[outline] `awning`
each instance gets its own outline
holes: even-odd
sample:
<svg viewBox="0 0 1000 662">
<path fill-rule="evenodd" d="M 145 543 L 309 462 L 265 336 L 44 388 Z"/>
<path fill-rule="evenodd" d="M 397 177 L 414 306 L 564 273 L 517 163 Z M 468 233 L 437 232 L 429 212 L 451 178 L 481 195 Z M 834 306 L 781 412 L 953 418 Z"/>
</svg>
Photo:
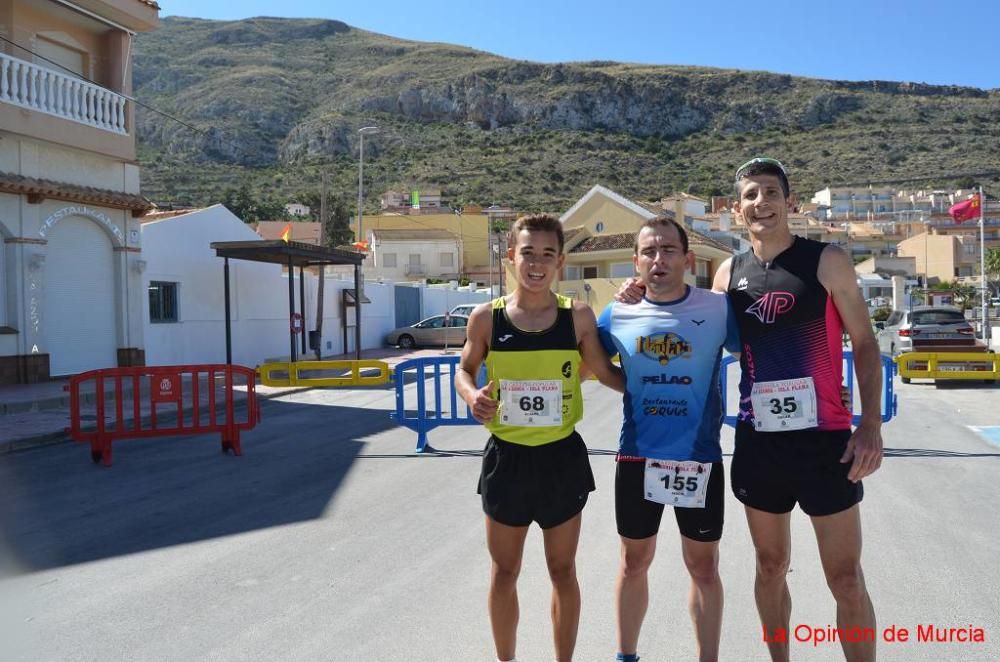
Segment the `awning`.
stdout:
<svg viewBox="0 0 1000 662">
<path fill-rule="evenodd" d="M 215 250 L 218 257 L 255 261 L 302 267 L 326 265 L 361 265 L 366 257 L 364 253 L 320 246 L 298 242 L 286 242 L 282 240 L 252 240 L 246 241 L 212 242 L 209 246 Z"/>
</svg>

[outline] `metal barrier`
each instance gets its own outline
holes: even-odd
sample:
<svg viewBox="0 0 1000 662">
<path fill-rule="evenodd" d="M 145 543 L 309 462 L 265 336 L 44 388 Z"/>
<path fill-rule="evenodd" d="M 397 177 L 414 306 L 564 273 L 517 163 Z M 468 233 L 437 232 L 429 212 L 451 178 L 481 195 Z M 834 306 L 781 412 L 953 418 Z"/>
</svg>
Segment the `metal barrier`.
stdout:
<svg viewBox="0 0 1000 662">
<path fill-rule="evenodd" d="M 925 351 L 901 353 L 895 359 L 899 374 L 904 381 L 916 378 L 939 380 L 977 380 L 994 381 L 1000 377 L 1000 354 L 989 352 L 936 352 Z"/>
<path fill-rule="evenodd" d="M 896 366 L 889 357 L 882 355 L 881 360 L 883 371 L 883 394 L 881 406 L 881 422 L 888 422 L 897 413 L 897 400 L 893 386 L 893 378 Z M 722 362 L 720 372 L 720 381 L 723 412 L 727 411 L 727 385 L 728 381 L 727 366 L 738 361 L 733 356 L 726 356 Z M 853 399 L 854 386 L 853 353 L 846 350 L 843 354 L 845 365 L 844 373 L 847 380 L 847 388 Z M 735 427 L 737 420 L 737 415 L 725 415 L 724 423 Z M 857 425 L 861 419 L 861 414 L 854 414 L 852 420 L 853 424 Z"/>
<path fill-rule="evenodd" d="M 240 431 L 252 429 L 261 419 L 260 409 L 255 390 L 255 371 L 245 366 L 218 364 L 114 368 L 89 371 L 71 377 L 64 389 L 70 393 L 70 426 L 65 430 L 76 442 L 90 442 L 92 461 L 112 465 L 112 442 L 118 439 L 186 435 L 217 432 L 221 433 L 223 453 L 231 449 L 235 455 L 241 455 Z M 95 390 L 96 421 L 93 428 L 84 429 L 81 408 L 81 388 L 92 383 Z M 235 381 L 239 377 L 246 385 L 246 414 L 244 420 L 237 420 L 234 399 Z M 166 412 L 167 422 L 157 406 L 168 405 L 173 411 Z M 148 405 L 149 419 L 143 419 L 143 402 Z M 221 397 L 217 394 L 219 377 L 223 380 Z M 204 412 L 202 406 L 202 395 L 208 396 Z M 113 398 L 113 411 L 107 401 L 110 394 Z"/>
<path fill-rule="evenodd" d="M 418 436 L 416 452 L 421 453 L 428 449 L 427 436 L 429 431 L 439 426 L 478 425 L 465 403 L 459 399 L 454 387 L 454 380 L 460 356 L 428 357 L 409 360 L 398 364 L 395 369 L 396 397 L 396 411 L 390 416 L 399 424 L 417 432 Z M 883 391 L 881 420 L 886 423 L 897 413 L 897 401 L 893 387 L 894 363 L 887 356 L 882 356 L 883 376 Z M 720 377 L 723 411 L 726 411 L 727 366 L 737 360 L 727 355 L 722 362 Z M 851 352 L 844 352 L 847 387 L 853 396 L 854 387 L 853 356 Z M 408 381 L 414 382 L 417 402 L 414 410 L 408 410 L 404 396 Z M 429 404 L 426 389 L 428 376 L 433 376 L 433 404 Z M 447 397 L 442 403 L 442 371 L 450 382 L 447 386 Z M 725 424 L 736 426 L 737 415 L 726 415 Z M 485 367 L 478 376 L 479 386 L 485 385 Z M 860 423 L 860 415 L 853 415 L 854 424 Z"/>
<path fill-rule="evenodd" d="M 459 398 L 454 386 L 455 374 L 460 360 L 459 356 L 417 358 L 405 361 L 395 366 L 396 410 L 392 417 L 399 424 L 417 432 L 418 438 L 416 452 L 421 453 L 428 449 L 427 440 L 427 433 L 438 426 L 479 425 L 464 401 Z M 404 397 L 408 374 L 411 374 L 416 388 L 416 410 L 406 411 Z M 433 376 L 433 404 L 429 406 L 426 388 L 429 370 Z M 448 379 L 447 398 L 442 401 L 442 370 Z M 478 380 L 480 385 L 485 384 L 485 368 L 479 373 Z"/>
<path fill-rule="evenodd" d="M 311 387 L 347 387 L 384 385 L 392 381 L 392 373 L 387 363 L 376 360 L 326 360 L 322 361 L 271 362 L 260 365 L 257 369 L 262 385 L 277 387 L 304 386 Z M 306 376 L 305 372 L 322 373 L 336 372 L 341 374 L 322 376 L 318 375 Z M 284 373 L 285 377 L 276 377 L 273 373 Z M 363 374 L 363 371 L 374 371 L 376 374 Z"/>
</svg>

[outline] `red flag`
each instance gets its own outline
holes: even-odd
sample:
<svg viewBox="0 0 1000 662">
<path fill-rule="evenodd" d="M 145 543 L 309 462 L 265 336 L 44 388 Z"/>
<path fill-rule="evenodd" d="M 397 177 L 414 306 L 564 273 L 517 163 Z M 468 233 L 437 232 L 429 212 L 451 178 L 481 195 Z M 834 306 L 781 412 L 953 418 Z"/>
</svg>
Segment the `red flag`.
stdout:
<svg viewBox="0 0 1000 662">
<path fill-rule="evenodd" d="M 360 251 L 367 251 L 369 246 L 367 241 L 359 241 L 351 244 L 354 247 Z"/>
<path fill-rule="evenodd" d="M 292 229 L 292 224 L 288 223 L 284 228 L 282 233 L 280 237 L 285 243 L 289 243 Z"/>
<path fill-rule="evenodd" d="M 969 199 L 951 206 L 948 211 L 956 223 L 961 223 L 967 220 L 978 218 L 980 215 L 980 202 L 979 195 L 977 194 Z"/>
</svg>

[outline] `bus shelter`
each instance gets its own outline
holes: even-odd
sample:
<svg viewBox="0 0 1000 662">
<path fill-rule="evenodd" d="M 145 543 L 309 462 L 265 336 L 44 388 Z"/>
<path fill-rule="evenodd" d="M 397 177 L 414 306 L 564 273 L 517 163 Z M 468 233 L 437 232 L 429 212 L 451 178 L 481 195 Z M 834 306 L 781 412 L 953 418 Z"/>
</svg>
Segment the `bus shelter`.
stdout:
<svg viewBox="0 0 1000 662">
<path fill-rule="evenodd" d="M 328 265 L 354 265 L 354 292 L 363 291 L 361 268 L 365 255 L 358 252 L 284 240 L 211 242 L 210 247 L 216 251 L 216 256 L 224 259 L 225 336 L 227 364 L 232 364 L 230 284 L 229 259 L 237 259 L 286 265 L 288 272 L 289 328 L 290 340 L 290 360 L 294 362 L 298 359 L 297 345 L 295 337 L 298 328 L 302 333 L 302 354 L 306 354 L 304 269 L 308 267 L 324 267 Z M 361 360 L 361 305 L 355 305 L 355 360 Z M 296 266 L 299 271 L 299 312 L 296 311 L 294 273 Z"/>
</svg>

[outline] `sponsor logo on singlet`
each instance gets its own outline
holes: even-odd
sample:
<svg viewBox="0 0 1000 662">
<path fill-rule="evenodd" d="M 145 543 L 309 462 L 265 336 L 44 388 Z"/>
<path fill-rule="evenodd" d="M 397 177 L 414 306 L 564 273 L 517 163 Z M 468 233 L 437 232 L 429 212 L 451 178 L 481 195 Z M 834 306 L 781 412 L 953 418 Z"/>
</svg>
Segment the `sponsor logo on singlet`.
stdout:
<svg viewBox="0 0 1000 662">
<path fill-rule="evenodd" d="M 751 305 L 745 312 L 753 315 L 759 319 L 761 323 L 768 324 L 774 323 L 778 315 L 788 312 L 795 306 L 795 296 L 791 293 L 774 291 L 776 292 L 767 292 Z"/>
<path fill-rule="evenodd" d="M 656 360 L 662 365 L 667 365 L 671 359 L 682 358 L 687 358 L 691 355 L 692 347 L 683 337 L 671 332 L 655 334 L 648 336 L 641 336 L 636 339 L 636 352 L 645 356 Z"/>
<path fill-rule="evenodd" d="M 689 385 L 693 383 L 691 376 L 659 374 L 661 375 L 644 375 L 641 380 L 643 384 L 674 385 L 674 384 Z"/>
</svg>

